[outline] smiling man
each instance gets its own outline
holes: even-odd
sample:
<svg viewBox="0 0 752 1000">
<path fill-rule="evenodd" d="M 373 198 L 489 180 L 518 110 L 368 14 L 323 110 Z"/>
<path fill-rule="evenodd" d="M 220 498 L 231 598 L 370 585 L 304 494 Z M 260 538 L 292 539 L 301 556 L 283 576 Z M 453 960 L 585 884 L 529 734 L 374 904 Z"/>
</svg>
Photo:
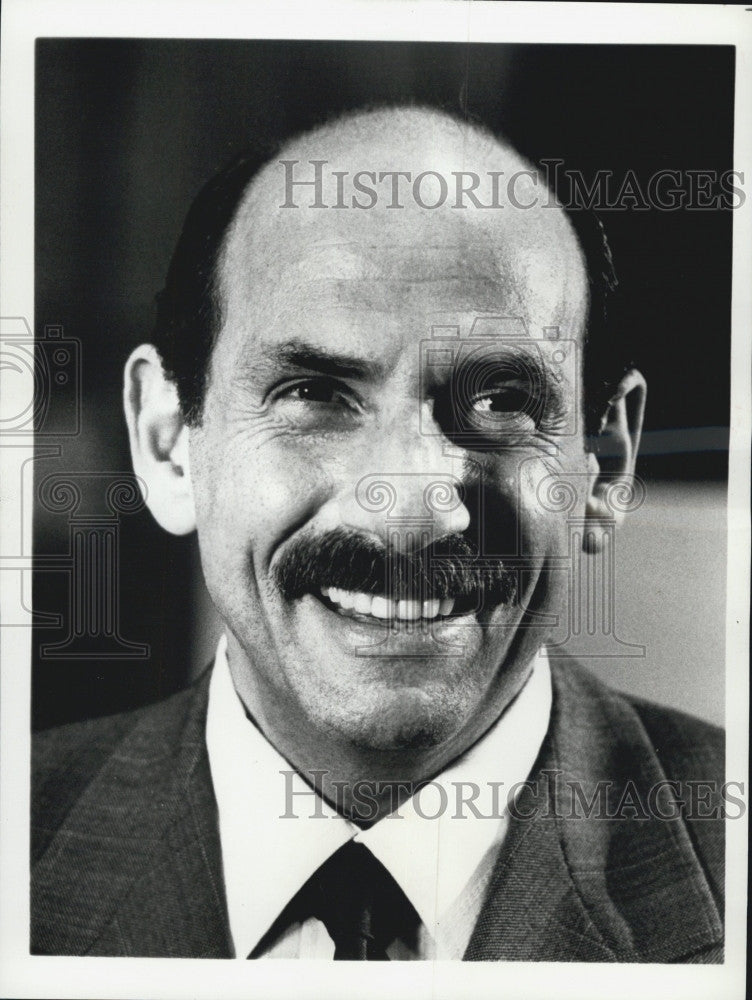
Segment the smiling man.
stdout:
<svg viewBox="0 0 752 1000">
<path fill-rule="evenodd" d="M 632 479 L 644 407 L 645 381 L 604 342 L 601 305 L 610 262 L 605 248 L 594 258 L 564 212 L 539 190 L 529 163 L 483 130 L 434 111 L 400 107 L 353 114 L 293 139 L 265 165 L 242 159 L 209 184 L 191 209 L 160 300 L 154 343 L 134 350 L 125 369 L 125 405 L 134 463 L 155 519 L 170 533 L 198 532 L 204 577 L 225 629 L 214 665 L 191 688 L 157 707 L 47 734 L 36 750 L 39 828 L 35 847 L 34 948 L 49 953 L 371 959 L 442 958 L 621 961 L 720 961 L 722 954 L 722 737 L 701 722 L 614 694 L 569 660 L 549 665 L 544 643 L 569 604 L 570 520 L 579 518 L 588 551 L 597 552 L 614 515 L 608 490 Z M 682 797 L 684 782 L 706 782 L 716 821 L 701 823 Z"/>
</svg>

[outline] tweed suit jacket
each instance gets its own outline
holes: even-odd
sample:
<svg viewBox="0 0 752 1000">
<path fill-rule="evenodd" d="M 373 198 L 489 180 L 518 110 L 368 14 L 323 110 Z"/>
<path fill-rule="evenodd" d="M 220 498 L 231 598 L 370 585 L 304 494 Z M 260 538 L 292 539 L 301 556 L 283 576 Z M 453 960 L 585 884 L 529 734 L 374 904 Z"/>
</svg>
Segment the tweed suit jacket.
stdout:
<svg viewBox="0 0 752 1000">
<path fill-rule="evenodd" d="M 690 781 L 724 782 L 723 732 L 694 718 L 616 693 L 572 660 L 554 660 L 552 719 L 529 784 L 523 789 L 497 860 L 488 893 L 465 954 L 465 960 L 640 962 L 722 962 L 723 954 L 724 821 L 670 809 L 666 795 L 677 805 Z M 224 891 L 217 815 L 204 736 L 209 670 L 194 685 L 163 702 L 121 715 L 74 724 L 38 735 L 33 752 L 32 881 L 31 949 L 35 954 L 231 958 L 232 948 Z M 660 819 L 649 809 L 651 790 L 661 787 Z M 718 797 L 704 793 L 702 816 L 714 815 Z"/>
</svg>

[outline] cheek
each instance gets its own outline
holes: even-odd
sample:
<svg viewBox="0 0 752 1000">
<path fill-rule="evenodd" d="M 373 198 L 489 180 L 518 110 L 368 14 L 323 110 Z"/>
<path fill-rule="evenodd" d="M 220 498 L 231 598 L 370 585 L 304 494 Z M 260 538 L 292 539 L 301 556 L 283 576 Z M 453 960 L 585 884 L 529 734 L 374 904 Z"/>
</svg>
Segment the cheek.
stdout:
<svg viewBox="0 0 752 1000">
<path fill-rule="evenodd" d="M 245 564 L 250 551 L 255 561 L 267 565 L 277 546 L 314 515 L 326 495 L 329 478 L 316 454 L 300 455 L 298 450 L 277 442 L 267 442 L 262 445 L 251 435 L 239 436 L 214 445 L 207 439 L 197 451 L 192 467 L 199 535 L 202 545 L 231 563 L 240 560 Z"/>
<path fill-rule="evenodd" d="M 580 520 L 584 513 L 587 490 L 587 479 L 583 476 L 566 472 L 558 465 L 546 459 L 537 457 L 521 462 L 518 475 L 517 518 L 521 549 L 521 553 L 544 558 L 548 556 L 566 556 L 569 548 L 569 527 L 571 519 Z"/>
</svg>

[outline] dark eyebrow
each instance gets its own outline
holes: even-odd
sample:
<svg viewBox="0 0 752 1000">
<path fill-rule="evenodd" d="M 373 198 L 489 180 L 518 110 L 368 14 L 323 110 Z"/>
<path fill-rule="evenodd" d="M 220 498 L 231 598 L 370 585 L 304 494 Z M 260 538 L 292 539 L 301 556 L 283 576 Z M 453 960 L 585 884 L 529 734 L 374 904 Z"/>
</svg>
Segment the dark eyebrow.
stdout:
<svg viewBox="0 0 752 1000">
<path fill-rule="evenodd" d="M 337 377 L 347 377 L 359 379 L 378 378 L 384 374 L 384 365 L 380 362 L 368 360 L 327 348 L 322 348 L 300 340 L 292 340 L 274 346 L 270 351 L 270 360 L 278 365 L 304 370 Z"/>
</svg>

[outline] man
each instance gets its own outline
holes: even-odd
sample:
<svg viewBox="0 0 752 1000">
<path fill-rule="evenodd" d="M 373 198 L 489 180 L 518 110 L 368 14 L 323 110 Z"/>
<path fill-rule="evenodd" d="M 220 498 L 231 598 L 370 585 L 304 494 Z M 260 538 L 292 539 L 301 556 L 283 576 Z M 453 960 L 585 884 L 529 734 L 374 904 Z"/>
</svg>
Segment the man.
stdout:
<svg viewBox="0 0 752 1000">
<path fill-rule="evenodd" d="M 712 820 L 700 821 L 682 797 L 690 782 L 723 782 L 723 737 L 704 723 L 609 691 L 572 661 L 547 659 L 544 644 L 568 600 L 569 518 L 580 519 L 587 550 L 598 551 L 615 514 L 609 490 L 633 476 L 646 391 L 641 374 L 621 362 L 600 325 L 604 278 L 565 214 L 539 192 L 527 162 L 484 131 L 431 110 L 400 108 L 352 114 L 295 139 L 264 166 L 243 159 L 206 187 L 191 210 L 160 301 L 155 344 L 137 348 L 125 368 L 125 404 L 134 464 L 154 517 L 168 532 L 198 532 L 204 577 L 225 629 L 214 665 L 190 688 L 160 705 L 46 734 L 36 747 L 33 949 L 54 954 L 369 959 L 439 958 L 665 962 L 722 960 L 723 827 L 717 799 L 711 799 Z M 499 178 L 510 179 L 501 207 Z"/>
</svg>

